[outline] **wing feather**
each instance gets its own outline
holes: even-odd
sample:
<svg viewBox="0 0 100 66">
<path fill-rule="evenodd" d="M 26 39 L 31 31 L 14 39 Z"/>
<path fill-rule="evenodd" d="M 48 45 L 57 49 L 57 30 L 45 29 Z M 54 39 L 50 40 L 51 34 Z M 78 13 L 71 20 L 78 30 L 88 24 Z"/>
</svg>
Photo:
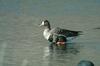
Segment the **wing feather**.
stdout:
<svg viewBox="0 0 100 66">
<path fill-rule="evenodd" d="M 81 31 L 75 31 L 64 29 L 58 27 L 51 30 L 52 35 L 53 34 L 55 33 L 56 34 L 61 34 L 66 36 L 67 37 L 71 37 L 78 36 L 79 35 Z"/>
</svg>

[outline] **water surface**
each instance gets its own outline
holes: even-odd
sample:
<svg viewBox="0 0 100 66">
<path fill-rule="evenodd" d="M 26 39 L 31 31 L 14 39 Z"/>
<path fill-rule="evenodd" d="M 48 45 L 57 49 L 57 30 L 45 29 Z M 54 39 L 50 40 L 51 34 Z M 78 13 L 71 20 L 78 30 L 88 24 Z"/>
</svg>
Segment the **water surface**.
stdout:
<svg viewBox="0 0 100 66">
<path fill-rule="evenodd" d="M 0 3 L 0 66 L 76 66 L 79 61 L 82 60 L 89 60 L 93 61 L 96 66 L 98 66 L 100 65 L 99 60 L 100 62 L 100 51 L 99 53 L 100 47 L 100 30 L 98 29 L 93 29 L 100 27 L 100 5 L 100 1 L 98 0 L 70 0 L 54 0 L 11 0 L 7 1 L 5 0 L 1 0 Z M 48 41 L 46 41 L 42 35 L 42 33 L 43 29 L 39 27 L 40 22 L 45 19 L 48 19 L 53 27 L 57 26 L 61 26 L 60 27 L 72 30 L 78 30 L 83 31 L 83 35 L 82 35 L 71 41 L 69 41 L 68 47 L 67 51 L 58 50 L 54 50 L 52 53 L 48 47 Z"/>
</svg>

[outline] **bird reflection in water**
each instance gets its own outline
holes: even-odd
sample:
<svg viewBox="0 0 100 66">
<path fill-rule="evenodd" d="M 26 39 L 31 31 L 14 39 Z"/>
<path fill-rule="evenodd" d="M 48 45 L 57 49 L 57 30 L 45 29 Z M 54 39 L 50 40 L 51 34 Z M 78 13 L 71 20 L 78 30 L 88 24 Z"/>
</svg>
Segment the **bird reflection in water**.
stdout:
<svg viewBox="0 0 100 66">
<path fill-rule="evenodd" d="M 54 52 L 59 52 L 57 53 L 61 52 L 62 54 L 62 52 L 75 54 L 79 53 L 79 48 L 81 48 L 77 45 L 79 44 L 73 43 L 66 43 L 65 45 L 59 46 L 55 46 L 55 44 L 51 44 L 49 47 L 49 49 L 50 51 L 56 53 Z"/>
<path fill-rule="evenodd" d="M 44 50 L 44 54 L 43 58 L 45 63 L 43 63 L 47 66 L 51 66 L 54 65 L 54 62 L 61 64 L 63 64 L 64 62 L 64 64 L 68 61 L 72 59 L 74 58 L 72 57 L 75 57 L 80 51 L 79 52 L 80 46 L 78 44 L 74 43 L 67 43 L 66 47 L 64 47 L 64 49 L 56 47 L 58 46 L 53 45 L 52 49 L 51 46 L 47 47 L 46 46 Z"/>
</svg>

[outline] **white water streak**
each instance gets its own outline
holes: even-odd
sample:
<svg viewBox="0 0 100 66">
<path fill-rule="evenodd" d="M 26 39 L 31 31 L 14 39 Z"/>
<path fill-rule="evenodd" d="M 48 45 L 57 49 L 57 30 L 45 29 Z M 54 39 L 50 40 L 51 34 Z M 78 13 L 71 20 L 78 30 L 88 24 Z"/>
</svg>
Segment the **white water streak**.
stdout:
<svg viewBox="0 0 100 66">
<path fill-rule="evenodd" d="M 0 50 L 0 66 L 2 66 L 4 58 L 6 47 L 7 47 L 7 43 L 4 42 L 4 44 L 3 42 Z"/>
<path fill-rule="evenodd" d="M 43 61 L 44 61 L 43 66 L 49 66 L 49 61 L 48 56 L 50 55 L 50 51 L 48 47 L 45 47 L 44 50 Z"/>
<path fill-rule="evenodd" d="M 26 60 L 25 58 L 22 62 L 22 65 L 20 66 L 27 66 L 28 62 L 27 58 Z"/>
</svg>

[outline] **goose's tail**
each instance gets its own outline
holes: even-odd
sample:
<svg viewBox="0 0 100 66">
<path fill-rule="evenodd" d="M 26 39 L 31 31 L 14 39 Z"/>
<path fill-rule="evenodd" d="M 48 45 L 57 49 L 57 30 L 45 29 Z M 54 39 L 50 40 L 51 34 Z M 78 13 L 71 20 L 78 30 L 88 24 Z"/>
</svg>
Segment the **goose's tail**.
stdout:
<svg viewBox="0 0 100 66">
<path fill-rule="evenodd" d="M 78 31 L 78 35 L 83 35 L 83 31 Z"/>
</svg>

